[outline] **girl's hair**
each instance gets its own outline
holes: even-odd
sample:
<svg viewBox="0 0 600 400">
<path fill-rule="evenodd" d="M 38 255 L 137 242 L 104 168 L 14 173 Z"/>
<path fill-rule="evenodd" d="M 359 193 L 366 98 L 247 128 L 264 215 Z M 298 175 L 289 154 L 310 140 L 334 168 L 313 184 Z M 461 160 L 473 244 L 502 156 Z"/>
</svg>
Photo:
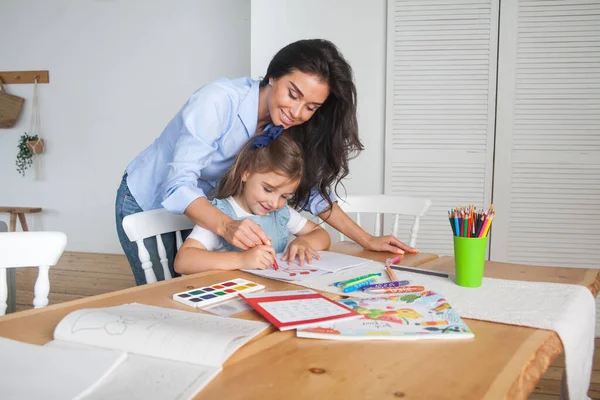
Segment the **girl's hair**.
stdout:
<svg viewBox="0 0 600 400">
<path fill-rule="evenodd" d="M 305 162 L 305 172 L 294 197 L 288 203 L 294 208 L 304 208 L 308 203 L 311 191 L 315 187 L 329 205 L 333 205 L 328 192 L 333 185 L 337 195 L 337 187 L 341 180 L 348 175 L 348 161 L 356 156 L 364 149 L 359 139 L 356 112 L 356 91 L 351 67 L 334 44 L 329 41 L 321 39 L 311 39 L 294 42 L 281 49 L 270 62 L 265 76 L 260 84 L 261 87 L 267 85 L 270 78 L 278 78 L 296 70 L 317 76 L 329 86 L 330 93 L 325 102 L 318 109 L 309 120 L 302 124 L 289 128 L 290 135 L 301 145 L 303 150 L 309 157 Z"/>
<path fill-rule="evenodd" d="M 217 198 L 223 198 L 240 195 L 243 189 L 242 176 L 244 172 L 253 173 L 262 173 L 275 172 L 287 177 L 292 181 L 301 180 L 304 172 L 304 168 L 303 153 L 301 148 L 295 140 L 285 133 L 270 141 L 267 146 L 260 148 L 253 148 L 252 145 L 255 137 L 251 138 L 244 146 L 238 154 L 236 160 L 224 175 L 221 180 L 216 195 Z"/>
</svg>

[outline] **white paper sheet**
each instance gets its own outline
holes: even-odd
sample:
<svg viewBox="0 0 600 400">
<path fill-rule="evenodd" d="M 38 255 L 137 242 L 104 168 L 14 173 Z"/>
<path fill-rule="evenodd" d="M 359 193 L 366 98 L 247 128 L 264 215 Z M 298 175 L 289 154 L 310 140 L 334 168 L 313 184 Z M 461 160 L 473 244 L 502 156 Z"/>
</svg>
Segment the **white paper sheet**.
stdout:
<svg viewBox="0 0 600 400">
<path fill-rule="evenodd" d="M 56 328 L 54 335 L 55 339 L 87 345 L 120 350 L 147 356 L 216 367 L 220 367 L 225 360 L 242 345 L 270 325 L 262 322 L 225 318 L 178 310 L 137 304 L 127 304 L 122 306 L 94 309 L 84 309 L 75 311 L 63 319 Z"/>
<path fill-rule="evenodd" d="M 220 372 L 221 368 L 178 362 L 133 354 L 129 354 L 126 360 L 96 386 L 94 390 L 82 398 L 86 400 L 101 400 L 105 399 L 118 400 L 154 399 L 169 400 L 181 400 L 190 399 L 205 386 Z M 45 347 L 72 349 L 93 349 L 93 347 L 56 340 L 45 345 Z"/>
<path fill-rule="evenodd" d="M 297 260 L 290 265 L 281 259 L 284 253 L 279 253 L 277 259 L 280 270 L 275 270 L 271 268 L 263 270 L 244 269 L 244 271 L 257 275 L 273 279 L 291 281 L 302 281 L 309 280 L 322 275 L 338 272 L 360 266 L 370 261 L 369 260 L 357 257 L 336 253 L 326 251 L 319 252 L 321 259 L 313 259 L 311 263 L 301 266 Z"/>
<path fill-rule="evenodd" d="M 73 399 L 79 399 L 95 387 L 127 358 L 126 352 L 94 348 L 74 349 L 51 348 L 24 343 L 5 338 L 0 338 L 0 396 L 4 399 L 18 400 L 43 399 L 56 400 Z"/>
</svg>

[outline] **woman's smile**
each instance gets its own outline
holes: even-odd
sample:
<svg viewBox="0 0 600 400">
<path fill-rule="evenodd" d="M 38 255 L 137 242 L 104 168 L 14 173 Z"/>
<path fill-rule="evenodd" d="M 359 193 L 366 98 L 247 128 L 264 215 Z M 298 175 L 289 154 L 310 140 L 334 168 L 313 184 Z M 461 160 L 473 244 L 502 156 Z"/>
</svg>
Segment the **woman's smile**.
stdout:
<svg viewBox="0 0 600 400">
<path fill-rule="evenodd" d="M 289 117 L 288 116 L 283 110 L 279 110 L 281 111 L 281 120 L 286 127 L 292 126 L 294 124 L 294 120 Z"/>
</svg>

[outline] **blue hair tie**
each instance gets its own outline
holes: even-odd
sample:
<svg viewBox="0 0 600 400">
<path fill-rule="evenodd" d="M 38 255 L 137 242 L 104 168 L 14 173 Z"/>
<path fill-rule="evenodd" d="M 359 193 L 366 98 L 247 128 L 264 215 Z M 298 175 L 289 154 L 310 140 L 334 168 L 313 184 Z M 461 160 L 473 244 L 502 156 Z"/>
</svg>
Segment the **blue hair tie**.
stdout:
<svg viewBox="0 0 600 400">
<path fill-rule="evenodd" d="M 284 127 L 280 125 L 281 126 L 272 126 L 265 130 L 262 134 L 255 137 L 251 144 L 251 148 L 262 148 L 268 146 L 269 142 L 276 139 L 283 133 Z"/>
</svg>

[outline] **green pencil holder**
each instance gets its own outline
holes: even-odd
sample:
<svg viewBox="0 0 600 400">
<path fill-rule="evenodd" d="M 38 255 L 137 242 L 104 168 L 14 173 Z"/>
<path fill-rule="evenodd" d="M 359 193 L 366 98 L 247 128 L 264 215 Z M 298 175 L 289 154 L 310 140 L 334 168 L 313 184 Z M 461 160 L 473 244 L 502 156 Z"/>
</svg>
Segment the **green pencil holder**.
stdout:
<svg viewBox="0 0 600 400">
<path fill-rule="evenodd" d="M 476 288 L 481 286 L 484 270 L 485 257 L 487 245 L 487 237 L 479 238 L 470 238 L 454 236 L 454 252 L 455 262 L 456 282 L 459 286 Z"/>
</svg>

